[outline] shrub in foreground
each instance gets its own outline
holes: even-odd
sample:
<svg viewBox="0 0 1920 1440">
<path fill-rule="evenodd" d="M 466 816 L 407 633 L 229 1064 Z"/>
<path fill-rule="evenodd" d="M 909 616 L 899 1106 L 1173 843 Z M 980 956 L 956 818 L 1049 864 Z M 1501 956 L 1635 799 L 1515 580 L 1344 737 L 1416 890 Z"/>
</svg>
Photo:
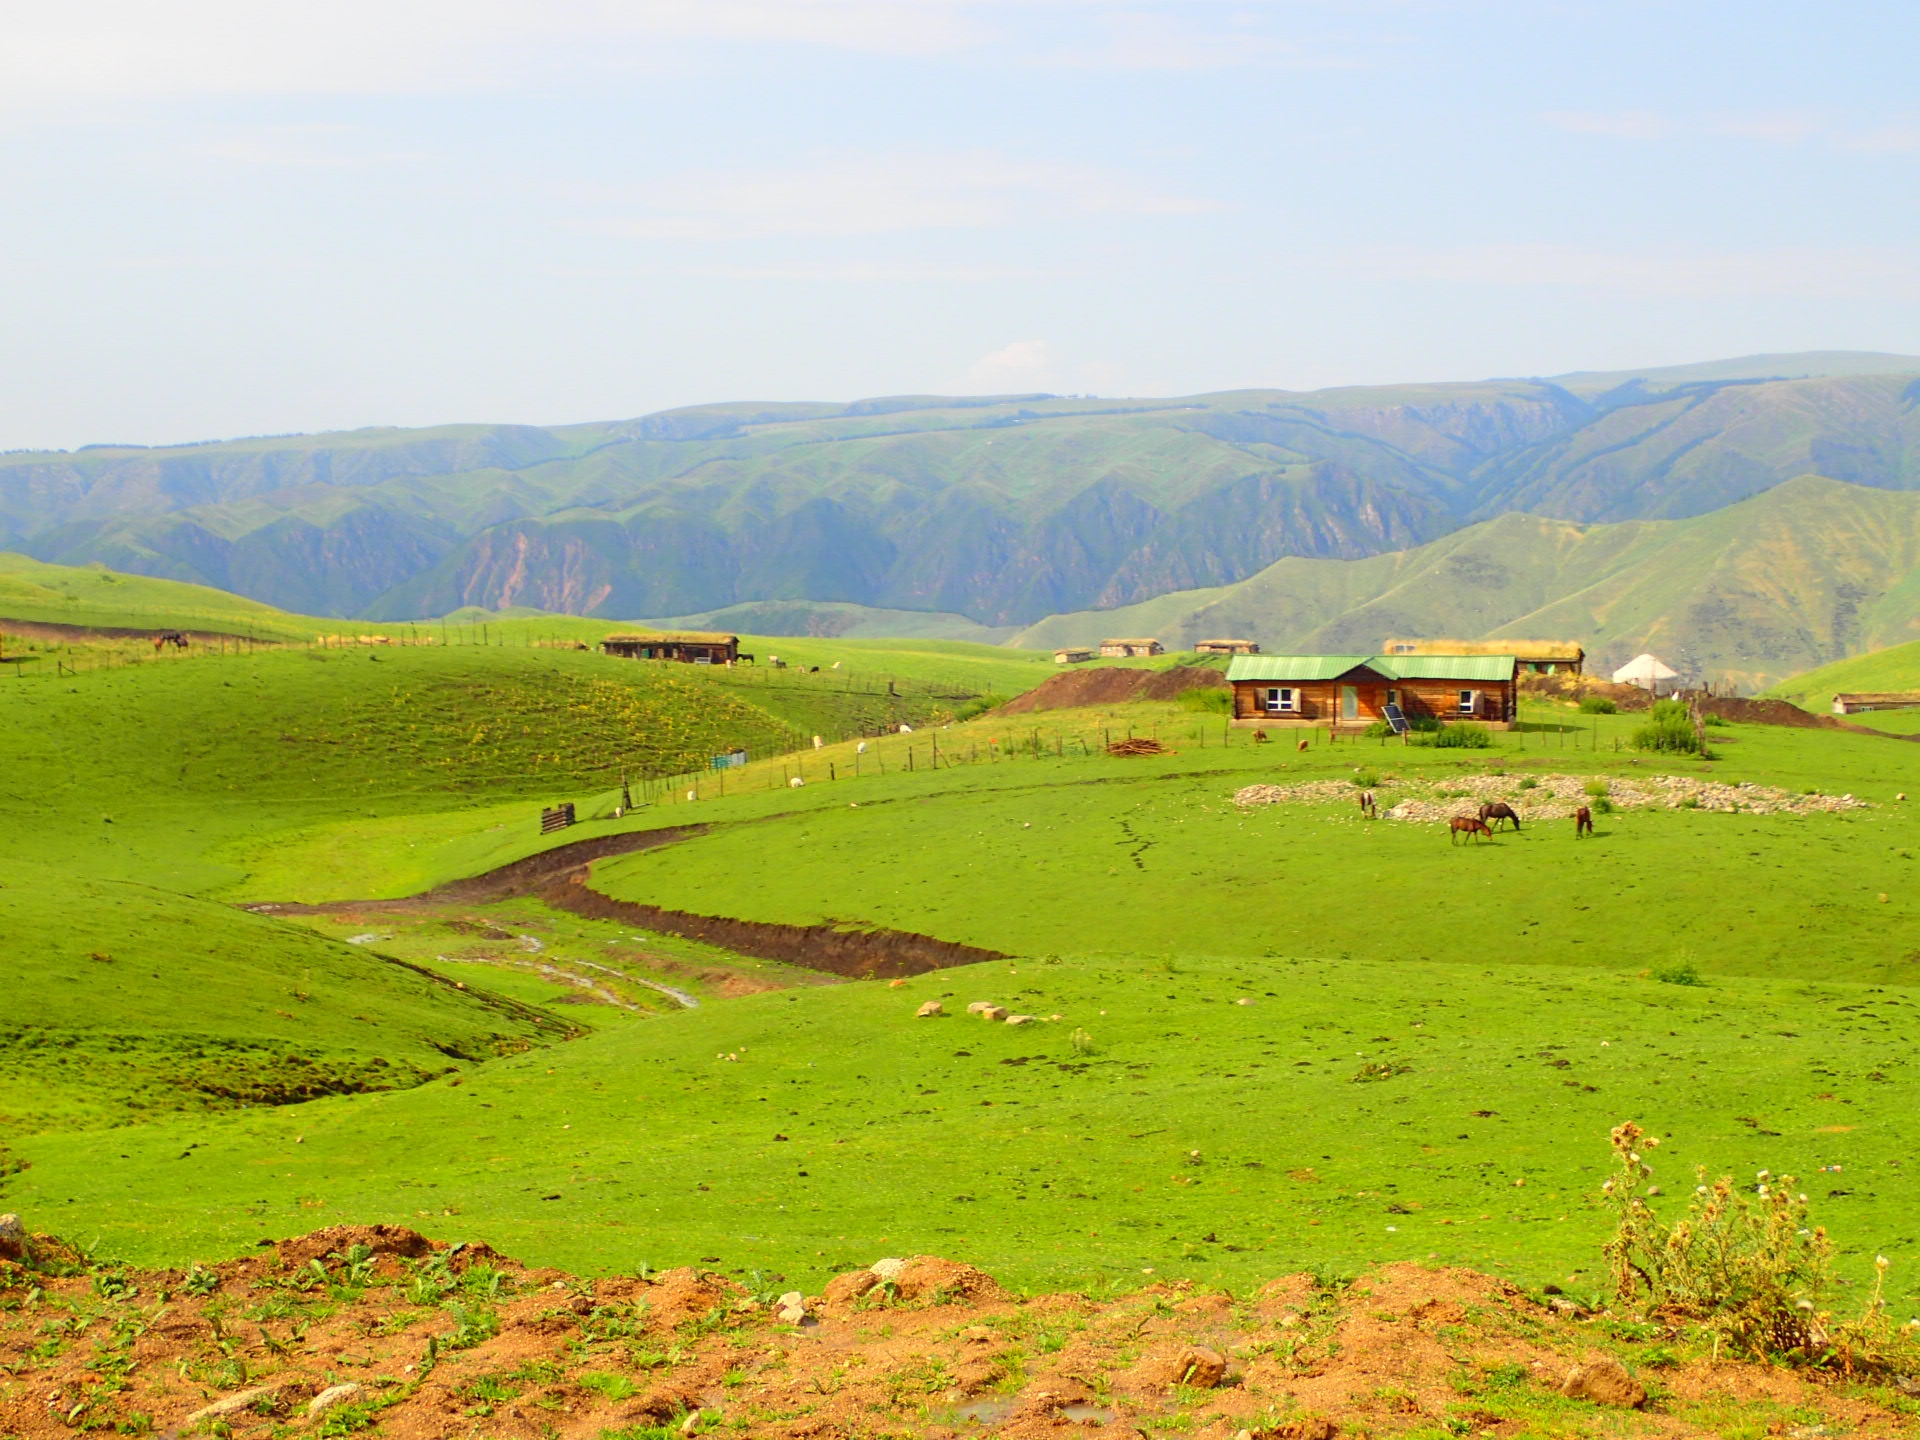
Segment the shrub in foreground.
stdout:
<svg viewBox="0 0 1920 1440">
<path fill-rule="evenodd" d="M 1838 1317 L 1828 1306 L 1836 1284 L 1832 1271 L 1832 1246 L 1824 1228 L 1811 1225 L 1806 1194 L 1797 1191 L 1794 1178 L 1760 1171 L 1750 1197 L 1725 1176 L 1709 1184 L 1702 1170 L 1685 1215 L 1670 1225 L 1659 1220 L 1645 1197 L 1660 1193 L 1647 1157 L 1660 1141 L 1629 1122 L 1614 1128 L 1611 1139 L 1619 1171 L 1603 1185 L 1602 1199 L 1615 1213 L 1615 1232 L 1604 1248 L 1617 1299 L 1666 1318 L 1694 1321 L 1714 1335 L 1716 1353 L 1722 1344 L 1758 1359 L 1860 1371 L 1905 1372 L 1920 1358 L 1920 1342 L 1911 1328 L 1896 1328 L 1887 1316 L 1883 1290 L 1888 1260 L 1877 1258 L 1874 1284 L 1858 1316 Z"/>
<path fill-rule="evenodd" d="M 1582 697 L 1579 703 L 1580 713 L 1591 715 L 1614 714 L 1619 710 L 1616 702 L 1610 698 L 1600 695 L 1590 694 Z"/>
<path fill-rule="evenodd" d="M 1486 727 L 1466 722 L 1449 724 L 1442 722 L 1428 743 L 1437 748 L 1490 748 L 1493 742 L 1491 733 Z"/>
<path fill-rule="evenodd" d="M 1687 706 L 1683 702 L 1669 699 L 1655 702 L 1650 711 L 1648 721 L 1635 731 L 1630 744 L 1636 749 L 1679 754 L 1701 754 L 1703 750 Z"/>
</svg>

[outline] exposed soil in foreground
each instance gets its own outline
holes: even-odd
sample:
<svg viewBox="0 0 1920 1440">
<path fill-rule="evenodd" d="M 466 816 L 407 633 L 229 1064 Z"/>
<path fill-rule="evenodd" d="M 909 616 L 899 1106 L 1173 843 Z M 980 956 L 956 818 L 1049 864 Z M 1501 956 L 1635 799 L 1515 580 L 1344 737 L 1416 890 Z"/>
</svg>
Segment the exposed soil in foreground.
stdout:
<svg viewBox="0 0 1920 1440">
<path fill-rule="evenodd" d="M 1471 1272 L 1396 1264 L 1350 1283 L 1291 1275 L 1243 1296 L 1160 1283 L 1115 1300 L 1065 1294 L 1012 1298 L 982 1271 L 930 1256 L 887 1262 L 834 1279 L 820 1296 L 749 1294 L 733 1279 L 692 1269 L 592 1280 L 523 1267 L 480 1246 L 445 1248 L 399 1227 L 338 1227 L 280 1243 L 246 1259 L 188 1272 L 83 1267 L 69 1248 L 41 1240 L 37 1268 L 0 1262 L 0 1435 L 62 1437 L 80 1430 L 241 1436 L 372 1433 L 404 1440 L 446 1437 L 647 1437 L 715 1432 L 790 1440 L 877 1436 L 1136 1436 L 1162 1431 L 1208 1439 L 1331 1440 L 1335 1435 L 1889 1435 L 1912 1432 L 1899 1390 L 1739 1363 L 1687 1360 L 1674 1332 L 1589 1315 L 1564 1298 L 1540 1304 L 1510 1283 Z M 1587 1375 L 1578 1399 L 1562 1394 L 1576 1368 Z"/>
<path fill-rule="evenodd" d="M 912 932 L 854 926 L 780 924 L 704 915 L 615 899 L 589 887 L 591 865 L 595 860 L 644 851 L 707 833 L 706 825 L 688 825 L 598 837 L 561 845 L 469 878 L 400 900 L 331 902 L 323 904 L 255 903 L 243 908 L 265 914 L 339 913 L 364 910 L 432 909 L 451 904 L 467 905 L 531 895 L 554 907 L 592 919 L 608 920 L 711 944 L 740 954 L 849 978 L 896 978 L 1006 957 L 1000 953 Z"/>
<path fill-rule="evenodd" d="M 1223 671 L 1210 666 L 1185 666 L 1163 670 L 1097 667 L 1063 670 L 998 709 L 994 714 L 1007 715 L 1076 707 L 1120 704 L 1137 701 L 1170 701 L 1191 688 L 1229 688 Z"/>
</svg>

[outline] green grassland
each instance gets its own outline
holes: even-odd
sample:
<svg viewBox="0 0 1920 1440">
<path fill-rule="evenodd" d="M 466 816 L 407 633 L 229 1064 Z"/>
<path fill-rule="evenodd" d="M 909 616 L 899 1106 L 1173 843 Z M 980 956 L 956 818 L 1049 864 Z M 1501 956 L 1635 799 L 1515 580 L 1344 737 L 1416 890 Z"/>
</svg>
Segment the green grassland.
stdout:
<svg viewBox="0 0 1920 1440">
<path fill-rule="evenodd" d="M 0 950 L 6 957 L 6 1004 L 0 1022 L 0 1059 L 9 1083 L 0 1090 L 0 1141 L 21 1130 L 123 1121 L 164 1111 L 275 1103 L 297 1096 L 412 1085 L 455 1066 L 558 1040 L 565 1028 L 549 1016 L 387 961 L 361 949 L 230 908 L 141 886 L 90 880 L 44 867 L 0 860 Z"/>
<path fill-rule="evenodd" d="M 389 1220 L 590 1271 L 695 1262 L 807 1279 L 888 1253 L 937 1252 L 977 1262 L 1016 1285 L 1136 1284 L 1145 1273 L 1238 1283 L 1306 1265 L 1433 1257 L 1590 1287 L 1604 1219 L 1586 1200 L 1607 1170 L 1606 1129 L 1632 1117 L 1660 1132 L 1670 1195 L 1692 1170 L 1796 1173 L 1858 1275 L 1862 1256 L 1890 1254 L 1902 1300 L 1920 1293 L 1920 1211 L 1905 1180 L 1920 1112 L 1910 1034 L 1919 896 L 1902 792 L 1920 794 L 1920 747 L 1882 736 L 1733 724 L 1715 729 L 1716 761 L 1649 758 L 1630 748 L 1637 719 L 1531 704 L 1524 728 L 1477 752 L 1362 743 L 1258 744 L 1213 716 L 1166 705 L 1000 717 L 802 751 L 650 791 L 616 820 L 605 757 L 693 735 L 734 701 L 796 731 L 782 686 L 816 706 L 844 675 L 667 672 L 574 651 L 496 645 L 276 652 L 5 684 L 0 712 L 16 739 L 0 878 L 0 962 L 73 1047 L 0 1050 L 7 1094 L 60 1080 L 45 1105 L 9 1107 L 4 1207 L 137 1260 L 204 1258 L 328 1222 Z M 266 918 L 195 897 L 341 901 L 407 894 L 538 850 L 534 802 L 578 797 L 599 817 L 561 838 L 703 821 L 705 834 L 595 866 L 594 885 L 618 897 L 749 919 L 896 927 L 1000 949 L 1012 958 L 887 984 L 796 984 L 743 995 L 706 976 L 750 967 L 601 922 L 562 922 L 529 901 L 392 918 L 371 904 L 328 916 Z M 1870 809 L 1800 816 L 1620 809 L 1584 842 L 1563 822 L 1456 848 L 1439 827 L 1360 819 L 1347 803 L 1234 808 L 1231 795 L 1250 782 L 1371 778 L 1384 800 L 1413 781 L 1503 772 L 1523 806 L 1528 775 L 1704 773 L 1866 799 Z M 595 955 L 690 991 L 699 1008 L 561 1005 L 567 981 L 516 965 L 526 934 L 582 974 Z M 294 1065 L 276 1046 L 358 1081 L 382 1058 L 409 1086 L 276 1104 Z M 922 1000 L 999 1002 L 1040 1018 L 1023 1027 L 913 1015 Z M 245 1045 L 252 1087 L 192 1088 L 214 1039 Z M 1102 746 L 1128 733 L 1157 735 L 1173 754 L 1122 760 Z M 916 646 L 902 665 L 950 658 Z"/>
</svg>

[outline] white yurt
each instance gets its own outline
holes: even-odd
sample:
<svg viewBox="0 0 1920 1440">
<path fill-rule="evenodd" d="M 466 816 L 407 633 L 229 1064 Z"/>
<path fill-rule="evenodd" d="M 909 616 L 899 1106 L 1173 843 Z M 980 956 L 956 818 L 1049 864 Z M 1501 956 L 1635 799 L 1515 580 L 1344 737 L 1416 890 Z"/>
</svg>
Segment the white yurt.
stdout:
<svg viewBox="0 0 1920 1440">
<path fill-rule="evenodd" d="M 1652 654 L 1643 653 L 1613 672 L 1612 679 L 1614 683 L 1631 684 L 1658 694 L 1663 686 L 1670 691 L 1673 687 L 1672 683 L 1678 679 L 1678 673 Z"/>
</svg>

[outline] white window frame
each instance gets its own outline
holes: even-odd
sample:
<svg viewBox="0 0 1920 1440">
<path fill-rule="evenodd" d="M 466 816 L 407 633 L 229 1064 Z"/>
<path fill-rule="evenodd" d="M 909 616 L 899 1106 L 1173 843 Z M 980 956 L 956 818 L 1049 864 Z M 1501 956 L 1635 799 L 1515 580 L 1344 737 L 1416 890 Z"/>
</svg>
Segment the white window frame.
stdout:
<svg viewBox="0 0 1920 1440">
<path fill-rule="evenodd" d="M 1457 711 L 1461 715 L 1472 715 L 1477 713 L 1480 691 L 1468 689 L 1461 689 L 1458 693 L 1459 697 Z"/>
<path fill-rule="evenodd" d="M 1276 687 L 1265 687 L 1262 699 L 1263 708 L 1269 713 L 1281 714 L 1296 713 L 1298 708 L 1298 691 L 1291 687 Z"/>
</svg>

